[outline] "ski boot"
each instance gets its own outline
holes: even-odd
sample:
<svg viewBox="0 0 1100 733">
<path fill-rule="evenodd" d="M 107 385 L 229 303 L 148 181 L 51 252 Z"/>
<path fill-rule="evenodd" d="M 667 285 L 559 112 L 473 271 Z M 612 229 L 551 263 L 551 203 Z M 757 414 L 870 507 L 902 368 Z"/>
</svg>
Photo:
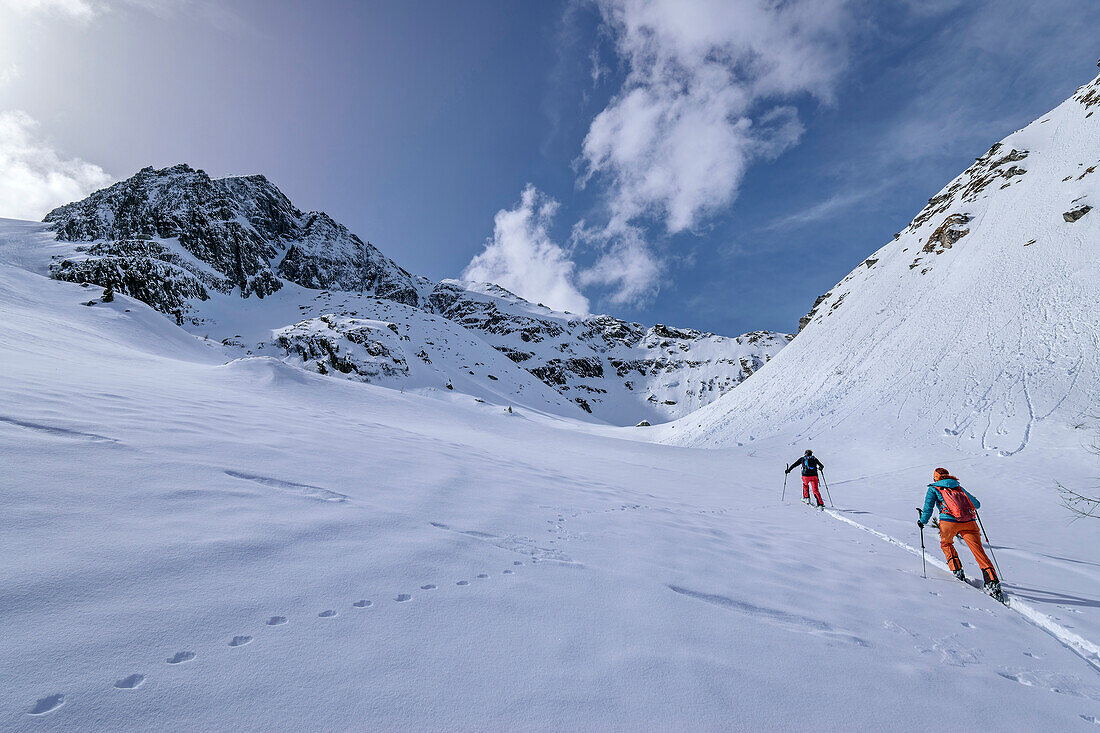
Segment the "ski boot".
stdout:
<svg viewBox="0 0 1100 733">
<path fill-rule="evenodd" d="M 961 567 L 959 569 L 951 571 L 957 579 L 966 583 L 966 579 L 964 571 Z"/>
<path fill-rule="evenodd" d="M 803 503 L 809 505 L 810 503 L 809 499 L 805 497 L 801 500 L 802 502 Z"/>
<path fill-rule="evenodd" d="M 999 580 L 991 575 L 988 571 L 983 569 L 984 587 L 984 591 L 989 595 L 1000 602 L 1007 605 L 1007 598 L 1004 594 Z"/>
</svg>

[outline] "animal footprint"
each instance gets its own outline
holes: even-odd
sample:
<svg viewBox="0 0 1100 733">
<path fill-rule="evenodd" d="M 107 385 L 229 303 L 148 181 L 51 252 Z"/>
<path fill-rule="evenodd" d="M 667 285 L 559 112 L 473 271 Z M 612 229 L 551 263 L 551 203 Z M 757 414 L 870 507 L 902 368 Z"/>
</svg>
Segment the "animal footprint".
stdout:
<svg viewBox="0 0 1100 733">
<path fill-rule="evenodd" d="M 141 685 L 145 679 L 145 675 L 136 673 L 114 682 L 114 687 L 118 689 L 135 689 Z"/>
<path fill-rule="evenodd" d="M 403 593 L 398 595 L 393 599 L 398 602 L 405 602 L 411 600 L 412 596 L 408 594 Z"/>
<path fill-rule="evenodd" d="M 513 574 L 513 571 L 511 570 L 505 570 L 504 569 L 503 574 Z"/>
<path fill-rule="evenodd" d="M 178 652 L 174 655 L 166 660 L 168 664 L 178 664 L 187 662 L 193 660 L 197 656 L 195 652 L 191 651 L 181 651 L 183 652 Z"/>
<path fill-rule="evenodd" d="M 234 647 L 243 646 L 248 644 L 253 641 L 253 636 L 241 635 L 239 636 L 234 636 L 229 643 L 229 647 Z"/>
<path fill-rule="evenodd" d="M 456 582 L 456 585 L 461 586 L 465 586 L 469 585 L 469 581 L 465 580 L 461 580 Z"/>
<path fill-rule="evenodd" d="M 64 704 L 65 696 L 59 693 L 42 698 L 38 700 L 35 705 L 27 714 L 30 715 L 43 715 L 51 712 L 59 708 Z"/>
<path fill-rule="evenodd" d="M 962 622 L 961 625 L 966 628 L 972 629 L 976 628 L 975 626 L 968 622 Z"/>
<path fill-rule="evenodd" d="M 421 586 L 422 591 L 423 590 L 431 590 L 436 588 L 437 586 L 433 584 L 426 584 Z"/>
<path fill-rule="evenodd" d="M 485 579 L 489 578 L 489 574 L 481 573 L 476 576 L 476 577 L 480 579 Z"/>
<path fill-rule="evenodd" d="M 287 623 L 287 618 L 283 616 L 271 616 L 265 623 L 269 626 L 273 626 L 282 625 Z"/>
<path fill-rule="evenodd" d="M 364 600 L 359 600 L 353 603 L 352 605 L 357 608 L 365 608 L 369 607 L 373 605 L 372 601 L 363 599 Z"/>
<path fill-rule="evenodd" d="M 929 591 L 929 594 L 933 596 L 938 596 L 941 594 L 937 593 L 939 592 Z"/>
<path fill-rule="evenodd" d="M 1033 653 L 1026 651 L 1022 653 L 1029 658 L 1037 659 L 1041 659 L 1041 657 Z"/>
<path fill-rule="evenodd" d="M 518 566 L 523 565 L 523 562 L 517 560 L 513 562 L 513 565 Z"/>
<path fill-rule="evenodd" d="M 337 616 L 339 614 L 335 610 L 330 609 L 322 611 L 318 615 L 319 617 L 324 618 L 332 618 Z"/>
</svg>

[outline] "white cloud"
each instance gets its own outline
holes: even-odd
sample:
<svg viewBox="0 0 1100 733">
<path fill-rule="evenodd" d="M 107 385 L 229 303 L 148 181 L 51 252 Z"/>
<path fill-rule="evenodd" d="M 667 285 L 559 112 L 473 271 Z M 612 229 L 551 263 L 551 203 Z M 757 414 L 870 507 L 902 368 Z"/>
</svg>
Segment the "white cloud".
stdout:
<svg viewBox="0 0 1100 733">
<path fill-rule="evenodd" d="M 462 274 L 465 279 L 498 284 L 533 302 L 542 303 L 552 308 L 580 314 L 588 314 L 589 302 L 575 286 L 575 267 L 567 252 L 550 238 L 549 228 L 559 207 L 558 202 L 542 194 L 530 184 L 525 187 L 515 208 L 500 210 L 494 217 L 494 236 L 486 241 L 485 250 L 473 258 Z"/>
<path fill-rule="evenodd" d="M 19 66 L 13 62 L 4 68 L 0 70 L 0 89 L 1 89 L 20 77 L 21 73 L 21 70 Z"/>
<path fill-rule="evenodd" d="M 7 7 L 21 14 L 27 15 L 38 13 L 62 15 L 76 20 L 85 21 L 91 20 L 103 10 L 100 3 L 87 0 L 0 0 L 0 5 Z"/>
<path fill-rule="evenodd" d="M 574 240 L 603 240 L 603 251 L 592 266 L 582 271 L 579 276 L 580 283 L 585 286 L 597 285 L 612 288 L 607 300 L 616 305 L 625 305 L 642 303 L 656 295 L 659 289 L 659 280 L 663 267 L 645 243 L 642 231 L 634 227 L 627 227 L 616 232 L 614 236 L 609 236 L 604 232 L 586 231 L 582 222 L 574 229 Z"/>
<path fill-rule="evenodd" d="M 844 37 L 848 25 L 847 0 L 623 0 L 596 0 L 602 17 L 629 72 L 621 89 L 591 123 L 581 153 L 581 186 L 595 181 L 605 186 L 607 267 L 598 265 L 583 281 L 612 282 L 612 263 L 638 275 L 657 273 L 656 259 L 641 235 L 640 222 L 658 221 L 670 235 L 689 230 L 732 203 L 748 166 L 757 159 L 773 157 L 798 141 L 803 130 L 795 108 L 785 101 L 804 94 L 828 103 L 848 58 Z M 623 303 L 640 294 L 633 280 L 621 278 L 613 299 Z"/>
<path fill-rule="evenodd" d="M 112 179 L 101 167 L 76 158 L 64 159 L 47 143 L 38 137 L 38 123 L 24 112 L 0 112 L 0 216 L 23 219 L 40 219 L 56 206 L 83 198 L 89 193 L 110 183 Z"/>
</svg>

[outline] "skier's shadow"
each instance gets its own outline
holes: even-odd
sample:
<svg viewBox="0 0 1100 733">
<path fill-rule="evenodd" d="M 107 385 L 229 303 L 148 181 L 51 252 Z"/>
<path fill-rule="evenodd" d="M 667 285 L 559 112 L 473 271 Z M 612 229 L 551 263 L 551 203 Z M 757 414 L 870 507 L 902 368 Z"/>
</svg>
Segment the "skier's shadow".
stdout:
<svg viewBox="0 0 1100 733">
<path fill-rule="evenodd" d="M 1027 600 L 1044 603 L 1051 603 L 1085 607 L 1100 608 L 1100 600 L 1092 599 L 1044 590 L 1010 584 L 1013 594 Z"/>
</svg>

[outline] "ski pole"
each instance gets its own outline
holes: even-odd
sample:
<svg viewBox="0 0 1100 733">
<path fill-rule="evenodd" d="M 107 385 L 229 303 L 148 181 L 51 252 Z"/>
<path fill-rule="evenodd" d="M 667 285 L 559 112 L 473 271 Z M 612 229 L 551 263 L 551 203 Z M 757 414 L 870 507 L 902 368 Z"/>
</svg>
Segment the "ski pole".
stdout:
<svg viewBox="0 0 1100 733">
<path fill-rule="evenodd" d="M 836 507 L 831 498 L 831 494 L 828 489 L 827 480 L 825 480 L 824 469 L 821 468 L 822 480 L 826 489 L 827 495 L 830 501 L 830 506 L 834 508 Z"/>
<path fill-rule="evenodd" d="M 985 536 L 986 544 L 989 548 L 990 554 L 998 576 L 997 580 L 1003 580 L 991 543 L 985 530 L 977 510 L 974 511 L 979 525 L 984 536 Z"/>
<path fill-rule="evenodd" d="M 920 528 L 921 543 L 922 557 L 922 576 L 927 579 L 926 568 L 926 559 L 924 538 L 923 531 L 923 524 Z M 917 507 L 918 514 L 922 515 L 923 513 L 921 509 Z"/>
<path fill-rule="evenodd" d="M 785 489 L 787 481 L 788 474 L 785 473 L 785 475 L 783 485 L 783 491 L 781 497 L 781 502 L 785 501 Z"/>
</svg>

